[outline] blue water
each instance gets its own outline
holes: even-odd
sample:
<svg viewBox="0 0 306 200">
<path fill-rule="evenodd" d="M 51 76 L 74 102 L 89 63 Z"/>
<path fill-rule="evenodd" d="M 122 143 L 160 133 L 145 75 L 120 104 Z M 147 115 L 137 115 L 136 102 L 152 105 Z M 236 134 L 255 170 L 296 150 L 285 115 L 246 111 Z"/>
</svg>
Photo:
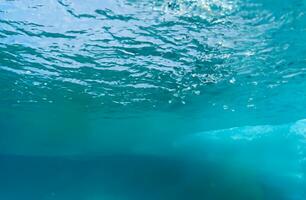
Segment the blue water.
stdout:
<svg viewBox="0 0 306 200">
<path fill-rule="evenodd" d="M 105 0 L 39 0 L 1 0 L 0 5 L 0 200 L 162 200 L 246 200 L 306 200 L 306 2 L 302 0 Z"/>
</svg>

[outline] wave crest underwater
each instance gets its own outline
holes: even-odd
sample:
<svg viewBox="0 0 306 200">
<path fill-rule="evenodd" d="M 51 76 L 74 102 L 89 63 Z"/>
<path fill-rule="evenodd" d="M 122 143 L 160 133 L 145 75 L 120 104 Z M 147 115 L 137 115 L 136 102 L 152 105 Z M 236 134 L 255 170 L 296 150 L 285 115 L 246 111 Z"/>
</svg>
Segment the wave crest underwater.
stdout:
<svg viewBox="0 0 306 200">
<path fill-rule="evenodd" d="M 143 0 L 107 0 L 103 1 L 93 0 L 86 2 L 78 0 L 34 1 L 1 1 L 0 6 L 0 148 L 1 159 L 0 176 L 8 177 L 18 170 L 10 165 L 25 165 L 25 172 L 19 175 L 27 180 L 26 174 L 33 174 L 32 168 L 40 161 L 47 163 L 39 166 L 42 173 L 54 173 L 47 165 L 60 167 L 63 173 L 74 167 L 73 173 L 93 173 L 85 182 L 89 186 L 77 185 L 83 193 L 73 199 L 130 199 L 149 199 L 148 193 L 155 199 L 226 199 L 225 195 L 234 199 L 281 199 L 298 200 L 306 198 L 305 134 L 306 100 L 306 33 L 305 1 L 267 0 Z M 48 187 L 37 186 L 42 192 L 34 198 L 35 191 L 23 194 L 31 199 L 43 199 L 39 195 L 50 194 L 47 199 L 66 199 L 73 194 Z M 125 177 L 122 185 L 113 184 L 110 177 L 102 175 L 94 178 L 94 173 L 105 172 L 110 173 L 112 166 L 118 175 L 111 178 Z M 0 180 L 0 198 L 16 199 L 9 185 Z M 143 187 L 145 195 L 141 193 L 135 179 L 140 181 L 142 176 L 149 177 Z M 65 180 L 71 184 L 73 178 L 65 175 Z M 107 192 L 91 189 L 104 187 Z M 159 187 L 156 182 L 169 181 Z M 116 187 L 126 187 L 126 190 L 115 190 Z M 55 178 L 49 181 L 53 184 L 59 181 Z M 159 191 L 160 196 L 155 194 L 152 187 Z M 43 181 L 37 176 L 36 183 Z M 51 194 L 55 189 L 58 196 Z M 123 172 L 121 166 L 128 166 Z M 130 177 L 130 173 L 140 176 Z M 159 177 L 155 180 L 152 173 Z"/>
</svg>

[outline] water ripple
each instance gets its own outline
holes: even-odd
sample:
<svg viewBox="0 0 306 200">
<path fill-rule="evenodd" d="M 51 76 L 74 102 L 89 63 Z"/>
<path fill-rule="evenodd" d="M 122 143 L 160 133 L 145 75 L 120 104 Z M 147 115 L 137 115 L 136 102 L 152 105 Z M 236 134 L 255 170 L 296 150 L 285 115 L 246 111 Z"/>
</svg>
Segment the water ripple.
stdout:
<svg viewBox="0 0 306 200">
<path fill-rule="evenodd" d="M 79 1 L 61 0 L 57 1 L 33 1 L 29 3 L 14 1 L 4 1 L 0 8 L 0 68 L 3 79 L 8 84 L 19 83 L 20 87 L 6 95 L 13 101 L 37 99 L 41 94 L 35 92 L 37 82 L 49 85 L 40 89 L 48 99 L 52 99 L 50 91 L 59 91 L 68 101 L 75 94 L 84 95 L 88 100 L 95 99 L 94 105 L 85 102 L 86 107 L 101 105 L 105 109 L 125 105 L 154 109 L 159 108 L 163 110 L 170 105 L 190 105 L 200 103 L 205 109 L 246 110 L 258 109 L 262 111 L 268 109 L 267 104 L 275 97 L 271 94 L 280 90 L 279 99 L 289 95 L 290 82 L 298 88 L 304 87 L 301 81 L 305 75 L 305 38 L 303 34 L 305 27 L 304 3 L 293 2 L 287 5 L 281 4 L 279 9 L 271 9 L 271 3 L 252 0 L 247 1 L 233 0 L 200 0 L 135 1 L 121 0 L 100 2 L 96 0 L 86 3 Z M 215 94 L 226 90 L 224 99 Z M 32 91 L 31 96 L 25 93 L 25 87 Z M 3 88 L 2 93 L 8 93 Z"/>
</svg>

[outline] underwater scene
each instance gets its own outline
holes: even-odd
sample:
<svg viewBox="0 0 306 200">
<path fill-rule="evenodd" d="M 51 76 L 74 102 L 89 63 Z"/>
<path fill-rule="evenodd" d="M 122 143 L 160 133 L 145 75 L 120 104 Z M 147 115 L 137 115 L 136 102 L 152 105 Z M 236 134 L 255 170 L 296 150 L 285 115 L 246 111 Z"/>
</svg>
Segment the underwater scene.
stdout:
<svg viewBox="0 0 306 200">
<path fill-rule="evenodd" d="M 72 0 L 0 0 L 0 200 L 306 200 L 306 0 Z"/>
</svg>

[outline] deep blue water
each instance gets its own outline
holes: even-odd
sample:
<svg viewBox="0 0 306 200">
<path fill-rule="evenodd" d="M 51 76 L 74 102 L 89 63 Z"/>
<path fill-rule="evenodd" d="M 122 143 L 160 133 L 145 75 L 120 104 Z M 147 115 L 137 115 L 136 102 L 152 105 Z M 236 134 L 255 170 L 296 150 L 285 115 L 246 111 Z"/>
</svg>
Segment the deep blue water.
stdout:
<svg viewBox="0 0 306 200">
<path fill-rule="evenodd" d="M 247 199 L 266 200 L 306 200 L 306 2 L 302 0 L 90 0 L 1 0 L 0 8 L 0 199 L 7 200 L 165 200 L 221 200 L 226 199 L 243 200 Z"/>
</svg>

